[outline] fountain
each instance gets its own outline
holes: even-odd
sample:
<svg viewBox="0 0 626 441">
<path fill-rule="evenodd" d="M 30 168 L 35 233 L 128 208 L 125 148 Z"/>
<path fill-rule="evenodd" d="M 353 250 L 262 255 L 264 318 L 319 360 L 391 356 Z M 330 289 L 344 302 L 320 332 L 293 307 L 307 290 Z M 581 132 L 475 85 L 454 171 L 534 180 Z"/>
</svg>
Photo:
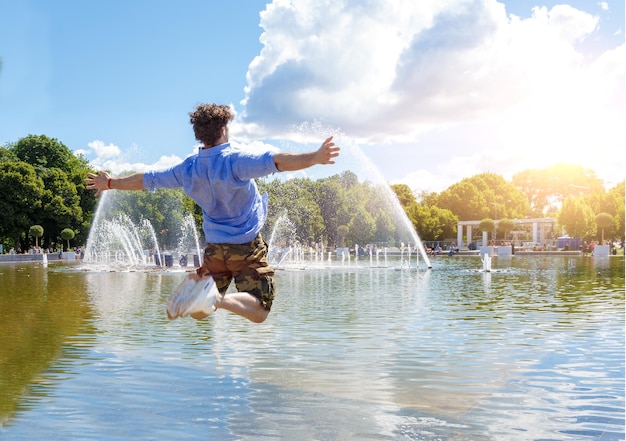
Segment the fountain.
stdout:
<svg viewBox="0 0 626 441">
<path fill-rule="evenodd" d="M 348 150 L 356 159 L 365 170 L 364 174 L 372 179 L 374 183 L 380 187 L 384 192 L 389 205 L 389 209 L 393 216 L 404 230 L 416 247 L 416 255 L 421 255 L 428 269 L 432 269 L 432 265 L 420 238 L 397 198 L 391 187 L 387 184 L 379 169 L 373 163 L 363 152 L 359 146 L 353 143 L 348 143 Z"/>
<path fill-rule="evenodd" d="M 192 250 L 193 252 L 194 259 L 199 258 L 194 261 L 194 266 L 199 267 L 200 263 L 199 256 L 202 256 L 203 250 L 201 246 L 194 219 L 192 215 L 188 214 L 185 217 L 182 225 L 180 237 L 177 248 L 182 255 L 182 258 L 186 259 L 187 253 Z M 194 248 L 190 248 L 191 245 Z"/>
<path fill-rule="evenodd" d="M 388 256 L 392 254 L 387 247 L 381 249 L 371 245 L 363 247 L 354 243 L 354 259 L 348 247 L 339 247 L 334 251 L 325 252 L 323 244 L 317 243 L 312 246 L 304 246 L 297 238 L 294 224 L 285 213 L 278 217 L 273 226 L 269 238 L 268 262 L 277 269 L 330 268 L 352 266 L 357 266 L 375 268 L 386 268 L 390 267 Z M 396 255 L 399 268 L 411 268 L 413 252 L 415 255 L 415 267 L 419 266 L 419 255 L 417 247 L 412 248 L 410 243 L 401 242 Z M 369 257 L 364 259 L 359 259 L 359 255 Z M 382 262 L 380 256 L 383 252 Z M 327 259 L 323 258 L 327 253 Z"/>
<path fill-rule="evenodd" d="M 267 191 L 276 195 L 278 200 L 285 201 L 285 205 L 277 208 L 271 206 L 267 224 L 262 231 L 263 236 L 269 239 L 269 260 L 271 265 L 279 267 L 327 266 L 389 266 L 388 256 L 399 257 L 399 266 L 404 267 L 418 267 L 422 261 L 430 270 L 432 266 L 422 242 L 392 189 L 383 178 L 378 169 L 354 142 L 335 134 L 336 143 L 342 146 L 342 162 L 348 163 L 350 167 L 342 173 L 338 166 L 313 168 L 310 175 L 331 171 L 336 174 L 329 178 L 321 177 L 323 191 L 329 191 L 327 199 L 322 198 L 319 207 L 324 217 L 324 229 L 322 233 L 310 233 L 314 229 L 307 225 L 307 211 L 289 203 L 293 194 L 298 197 L 298 191 L 284 183 L 280 183 L 282 174 L 276 177 L 278 184 L 264 182 L 268 187 Z M 367 232 L 370 224 L 358 224 L 358 217 L 367 217 L 375 222 L 376 228 L 381 234 L 372 235 L 362 234 L 360 228 Z M 335 188 L 332 184 L 339 186 L 345 193 L 337 205 L 333 205 Z M 358 202 L 352 206 L 340 205 L 351 198 Z M 344 227 L 349 232 L 347 237 L 342 233 L 335 234 L 338 228 Z M 324 211 L 323 204 L 331 205 L 336 211 Z M 346 211 L 356 213 L 349 216 L 352 220 L 346 221 Z M 330 131 L 317 128 L 317 132 L 326 133 Z M 384 251 L 384 263 L 380 257 Z M 362 176 L 367 179 L 355 181 Z M 343 218 L 342 222 L 332 217 Z M 280 193 L 284 188 L 286 193 Z"/>
<path fill-rule="evenodd" d="M 268 259 L 271 264 L 276 265 L 281 265 L 287 262 L 291 264 L 300 263 L 302 259 L 302 248 L 295 236 L 295 228 L 293 222 L 290 221 L 286 214 L 282 214 L 277 219 L 272 230 L 269 240 L 269 244 Z"/>
<path fill-rule="evenodd" d="M 92 228 L 85 253 L 85 263 L 101 263 L 106 264 L 117 263 L 132 266 L 146 266 L 148 262 L 147 247 L 143 238 L 150 237 L 152 232 L 148 229 L 145 230 L 134 224 L 127 215 L 119 214 L 112 219 L 104 219 Z M 157 248 L 157 244 L 153 242 L 152 247 Z"/>
<path fill-rule="evenodd" d="M 483 264 L 483 271 L 486 272 L 491 272 L 492 268 L 491 267 L 491 258 L 488 253 L 485 253 L 481 259 L 481 260 Z"/>
<path fill-rule="evenodd" d="M 133 221 L 127 213 L 116 205 L 125 200 L 124 196 L 130 194 L 123 192 L 119 192 L 114 199 L 110 199 L 110 192 L 105 192 L 100 201 L 92 224 L 85 251 L 84 263 L 91 269 L 103 266 L 110 270 L 131 268 L 136 269 L 154 268 L 163 266 L 170 267 L 178 266 L 183 267 L 187 266 L 187 256 L 191 253 L 194 257 L 194 264 L 198 267 L 201 254 L 200 242 L 193 217 L 189 214 L 185 215 L 179 223 L 180 227 L 174 236 L 175 244 L 161 244 L 150 219 L 143 218 Z"/>
<path fill-rule="evenodd" d="M 492 273 L 510 273 L 512 268 L 494 268 L 492 264 L 493 260 L 487 251 L 479 255 L 481 262 L 481 268 L 468 269 L 464 271 L 469 272 L 482 273 L 487 276 L 486 280 L 492 280 L 489 278 Z"/>
<path fill-rule="evenodd" d="M 194 254 L 194 266 L 199 266 L 202 251 L 192 215 L 183 216 L 179 214 L 183 210 L 171 209 L 182 204 L 179 191 L 177 201 L 174 196 L 164 202 L 160 200 L 169 198 L 161 193 L 154 195 L 159 205 L 153 214 L 141 214 L 145 218 L 131 219 L 128 213 L 137 213 L 136 207 L 146 206 L 140 198 L 154 196 L 141 192 L 103 192 L 93 221 L 85 252 L 84 263 L 137 268 L 179 265 L 183 267 L 188 266 L 187 255 Z M 385 213 L 385 221 L 393 226 L 389 233 L 390 242 L 360 245 L 354 243 L 352 252 L 347 248 L 325 243 L 323 237 L 303 239 L 297 236 L 290 212 L 294 206 L 276 208 L 279 215 L 272 216 L 262 231 L 264 237 L 269 238 L 269 261 L 274 266 L 296 265 L 301 267 L 340 265 L 389 266 L 388 256 L 395 256 L 400 253 L 400 267 L 419 266 L 419 254 L 428 268 L 433 268 L 418 235 L 392 190 L 384 180 L 376 166 L 364 155 L 359 146 L 348 140 L 336 140 L 342 147 L 342 159 L 351 166 L 345 171 L 357 176 L 368 176 L 365 184 L 375 196 L 368 210 Z M 316 167 L 311 172 L 338 171 L 337 167 Z M 384 264 L 379 260 L 380 248 L 384 249 Z M 179 226 L 179 233 L 173 234 L 174 226 Z M 292 218 L 302 220 L 302 212 Z M 164 236 L 173 236 L 169 238 L 168 243 L 164 243 Z M 353 231 L 358 231 L 358 226 L 352 226 Z M 369 259 L 361 258 L 369 254 Z M 416 258 L 412 259 L 412 252 Z"/>
</svg>

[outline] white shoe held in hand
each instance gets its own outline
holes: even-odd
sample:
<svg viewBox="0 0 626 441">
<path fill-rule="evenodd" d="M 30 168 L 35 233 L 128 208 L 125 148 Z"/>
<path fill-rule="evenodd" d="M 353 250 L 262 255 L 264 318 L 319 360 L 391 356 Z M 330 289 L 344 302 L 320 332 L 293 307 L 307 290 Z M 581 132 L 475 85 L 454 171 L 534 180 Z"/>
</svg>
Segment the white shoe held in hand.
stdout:
<svg viewBox="0 0 626 441">
<path fill-rule="evenodd" d="M 212 277 L 208 276 L 201 277 L 195 274 L 189 274 L 183 281 L 172 293 L 168 300 L 166 309 L 168 318 L 173 319 L 190 316 L 197 319 L 202 319 L 212 314 L 215 310 L 215 301 L 219 293 Z"/>
</svg>

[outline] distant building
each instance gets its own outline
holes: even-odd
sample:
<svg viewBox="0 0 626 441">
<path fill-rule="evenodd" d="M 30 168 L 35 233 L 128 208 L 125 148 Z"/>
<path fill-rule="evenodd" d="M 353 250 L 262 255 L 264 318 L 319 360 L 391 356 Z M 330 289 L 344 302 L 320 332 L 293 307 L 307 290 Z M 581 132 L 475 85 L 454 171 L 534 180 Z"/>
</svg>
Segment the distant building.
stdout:
<svg viewBox="0 0 626 441">
<path fill-rule="evenodd" d="M 556 218 L 527 218 L 525 219 L 513 219 L 515 226 L 514 230 L 507 233 L 506 241 L 514 243 L 517 246 L 526 246 L 551 247 L 556 246 L 556 234 L 555 234 L 557 222 Z M 469 248 L 474 240 L 473 232 L 479 228 L 480 220 L 472 221 L 459 221 L 457 224 L 457 243 L 460 248 Z M 486 237 L 484 234 L 481 241 L 486 241 Z M 499 221 L 495 221 L 496 227 Z M 483 246 L 488 244 L 482 243 Z"/>
</svg>

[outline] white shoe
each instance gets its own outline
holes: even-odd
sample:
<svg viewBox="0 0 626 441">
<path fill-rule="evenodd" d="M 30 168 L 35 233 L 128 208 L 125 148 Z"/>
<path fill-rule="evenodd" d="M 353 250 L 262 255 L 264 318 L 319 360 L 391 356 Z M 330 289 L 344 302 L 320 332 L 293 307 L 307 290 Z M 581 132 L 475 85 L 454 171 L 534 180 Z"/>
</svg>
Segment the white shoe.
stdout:
<svg viewBox="0 0 626 441">
<path fill-rule="evenodd" d="M 168 318 L 173 319 L 180 317 L 186 317 L 192 315 L 195 317 L 205 317 L 211 314 L 215 311 L 214 305 L 219 292 L 212 277 L 210 276 L 203 277 L 198 280 L 191 275 L 186 277 L 183 281 L 172 293 L 168 300 L 166 309 Z"/>
</svg>

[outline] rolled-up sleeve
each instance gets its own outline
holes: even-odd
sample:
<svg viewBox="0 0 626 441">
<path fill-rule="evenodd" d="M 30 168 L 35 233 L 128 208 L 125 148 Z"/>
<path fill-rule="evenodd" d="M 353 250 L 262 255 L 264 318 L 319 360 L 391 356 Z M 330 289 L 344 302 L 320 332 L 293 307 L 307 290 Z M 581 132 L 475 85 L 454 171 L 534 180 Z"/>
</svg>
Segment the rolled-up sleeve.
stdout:
<svg viewBox="0 0 626 441">
<path fill-rule="evenodd" d="M 260 155 L 256 154 L 244 154 L 240 155 L 237 161 L 233 165 L 233 170 L 235 174 L 239 179 L 244 180 L 258 178 L 279 172 L 274 161 L 274 152 L 268 151 Z"/>
<path fill-rule="evenodd" d="M 184 164 L 162 171 L 151 171 L 144 173 L 143 180 L 143 186 L 150 191 L 153 192 L 158 188 L 178 188 L 183 186 L 183 182 L 180 176 L 179 170 Z"/>
</svg>

